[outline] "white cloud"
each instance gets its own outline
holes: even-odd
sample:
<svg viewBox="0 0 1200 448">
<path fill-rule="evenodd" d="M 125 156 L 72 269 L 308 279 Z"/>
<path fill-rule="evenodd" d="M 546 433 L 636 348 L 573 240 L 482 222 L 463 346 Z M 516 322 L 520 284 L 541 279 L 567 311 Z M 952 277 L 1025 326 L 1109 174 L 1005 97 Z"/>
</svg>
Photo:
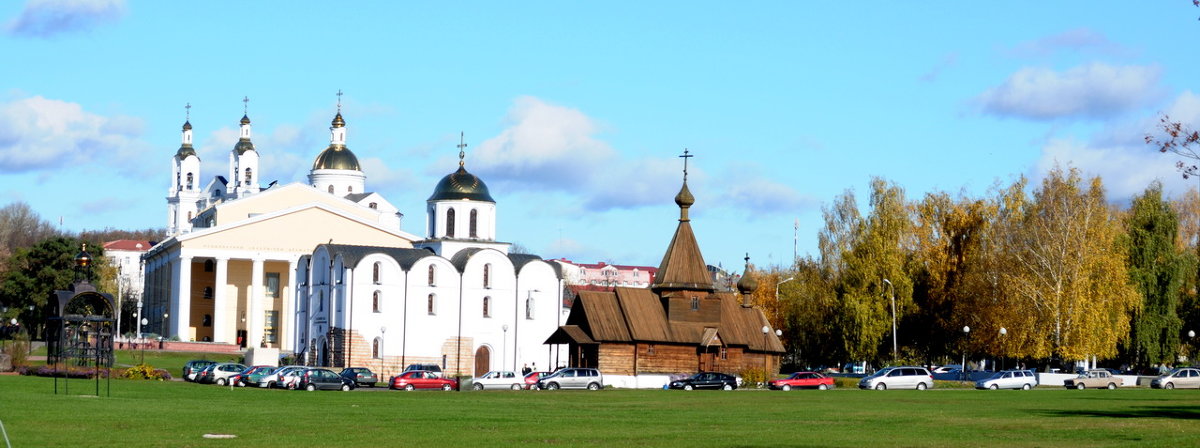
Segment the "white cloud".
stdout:
<svg viewBox="0 0 1200 448">
<path fill-rule="evenodd" d="M 989 89 L 975 99 L 986 113 L 1001 116 L 1007 116 L 1039 120 L 1073 117 L 1109 117 L 1142 105 L 1156 96 L 1157 86 L 1161 70 L 1156 66 L 1132 66 L 1116 67 L 1100 63 L 1093 63 L 1088 65 L 1076 67 L 1061 73 L 1046 68 L 1023 68 L 1015 73 L 999 86 Z"/>
<path fill-rule="evenodd" d="M 0 167 L 7 171 L 18 172 L 58 169 L 67 164 L 76 164 L 94 161 L 104 161 L 121 166 L 120 160 L 128 160 L 145 146 L 138 140 L 142 130 L 141 120 L 133 117 L 107 117 L 87 112 L 78 104 L 36 96 L 0 104 Z"/>
<path fill-rule="evenodd" d="M 126 9 L 125 0 L 28 0 L 18 17 L 7 24 L 6 29 L 10 35 L 45 38 L 64 33 L 87 31 L 105 23 L 115 22 L 125 14 Z"/>
<path fill-rule="evenodd" d="M 389 168 L 384 160 L 374 157 L 365 158 L 359 157 L 360 165 L 367 178 L 367 190 L 378 191 L 386 189 L 391 190 L 407 190 L 425 188 L 432 188 L 417 182 L 414 174 L 411 170 L 405 169 L 394 170 Z"/>
<path fill-rule="evenodd" d="M 599 171 L 594 168 L 608 165 L 617 159 L 617 153 L 605 143 L 594 137 L 600 127 L 594 120 L 575 109 L 549 104 L 534 97 L 518 97 L 505 120 L 511 125 L 498 135 L 481 143 L 476 151 L 472 152 L 471 159 L 481 175 L 486 174 L 489 179 L 554 186 L 589 181 Z"/>
</svg>

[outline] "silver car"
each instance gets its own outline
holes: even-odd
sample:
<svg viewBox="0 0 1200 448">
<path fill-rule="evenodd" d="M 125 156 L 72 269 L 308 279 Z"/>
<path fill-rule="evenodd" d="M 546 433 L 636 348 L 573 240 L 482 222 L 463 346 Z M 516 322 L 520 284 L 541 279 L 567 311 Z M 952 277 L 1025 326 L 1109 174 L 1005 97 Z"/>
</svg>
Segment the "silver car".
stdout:
<svg viewBox="0 0 1200 448">
<path fill-rule="evenodd" d="M 600 373 L 597 369 L 585 368 L 565 368 L 538 379 L 538 389 L 554 390 L 561 389 L 579 389 L 598 390 L 603 387 L 603 379 Z"/>
<path fill-rule="evenodd" d="M 1155 378 L 1151 383 L 1152 388 L 1174 389 L 1175 388 L 1200 388 L 1200 369 L 1196 368 L 1178 368 L 1162 376 Z"/>
<path fill-rule="evenodd" d="M 975 384 L 975 389 L 988 389 L 992 390 L 1003 389 L 1016 389 L 1029 390 L 1038 385 L 1038 380 L 1035 373 L 1027 370 L 1006 370 L 994 373 L 991 377 L 977 381 Z"/>
<path fill-rule="evenodd" d="M 862 379 L 858 385 L 860 389 L 873 389 L 877 390 L 896 389 L 910 389 L 923 390 L 933 387 L 933 378 L 929 371 L 922 367 L 901 366 L 903 367 L 888 367 Z"/>
<path fill-rule="evenodd" d="M 520 390 L 524 388 L 524 377 L 518 375 L 512 371 L 490 371 L 484 375 L 473 379 L 473 390 L 496 389 L 505 389 Z"/>
</svg>

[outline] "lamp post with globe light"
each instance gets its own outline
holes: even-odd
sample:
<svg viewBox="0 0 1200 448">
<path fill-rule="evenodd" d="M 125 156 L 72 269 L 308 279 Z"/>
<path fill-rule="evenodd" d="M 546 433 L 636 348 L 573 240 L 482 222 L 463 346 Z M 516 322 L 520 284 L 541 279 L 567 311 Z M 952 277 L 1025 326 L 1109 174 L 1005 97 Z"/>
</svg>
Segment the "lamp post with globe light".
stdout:
<svg viewBox="0 0 1200 448">
<path fill-rule="evenodd" d="M 1001 358 L 1002 362 L 1001 366 L 1001 370 L 1005 369 L 1004 368 L 1003 360 L 1005 356 L 1002 354 L 1005 352 L 1004 348 L 1004 344 L 1003 340 L 1007 333 L 1007 329 L 1004 327 L 1000 327 L 999 334 L 1001 338 L 1001 351 L 1002 353 Z"/>
<path fill-rule="evenodd" d="M 960 369 L 962 381 L 966 381 L 967 376 L 966 374 L 967 370 L 966 361 L 966 344 L 964 344 L 963 352 L 962 357 L 962 364 L 960 365 Z M 962 329 L 965 339 L 966 343 L 969 343 L 970 326 L 964 326 Z"/>
<path fill-rule="evenodd" d="M 144 358 L 145 346 L 146 344 L 144 340 L 141 340 L 139 345 L 141 346 L 141 364 L 144 365 Z M 144 317 L 140 319 L 139 334 L 139 338 L 140 340 L 140 335 L 142 331 L 142 327 L 148 324 L 148 319 Z"/>
</svg>

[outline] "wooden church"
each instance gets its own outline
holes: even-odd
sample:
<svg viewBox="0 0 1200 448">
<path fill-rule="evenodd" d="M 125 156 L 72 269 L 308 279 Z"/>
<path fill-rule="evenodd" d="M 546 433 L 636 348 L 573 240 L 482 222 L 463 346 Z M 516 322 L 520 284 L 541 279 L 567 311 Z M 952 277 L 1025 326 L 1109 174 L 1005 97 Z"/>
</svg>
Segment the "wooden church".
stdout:
<svg viewBox="0 0 1200 448">
<path fill-rule="evenodd" d="M 606 384 L 621 387 L 660 387 L 668 382 L 671 375 L 711 371 L 737 375 L 751 369 L 765 370 L 770 374 L 777 373 L 784 348 L 761 310 L 750 305 L 748 299 L 756 284 L 748 266 L 738 286 L 745 300 L 740 300 L 735 294 L 716 291 L 690 224 L 688 211 L 695 201 L 687 186 L 685 168 L 683 187 L 674 199 L 680 208 L 679 223 L 660 265 L 656 279 L 649 289 L 617 287 L 614 291 L 581 291 L 571 309 L 567 321 L 554 332 L 545 344 L 568 344 L 570 366 L 597 368 L 603 374 Z"/>
</svg>

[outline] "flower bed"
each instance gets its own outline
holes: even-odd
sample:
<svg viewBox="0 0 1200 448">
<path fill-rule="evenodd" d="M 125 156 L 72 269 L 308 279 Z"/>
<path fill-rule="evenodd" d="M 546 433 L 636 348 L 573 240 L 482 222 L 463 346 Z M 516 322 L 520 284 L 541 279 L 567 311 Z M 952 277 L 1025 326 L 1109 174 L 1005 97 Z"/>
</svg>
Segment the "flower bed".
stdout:
<svg viewBox="0 0 1200 448">
<path fill-rule="evenodd" d="M 80 379 L 105 378 L 111 375 L 116 378 L 139 379 L 146 379 L 163 381 L 172 379 L 171 373 L 164 369 L 156 369 L 151 366 L 145 365 L 135 366 L 127 369 L 119 368 L 108 369 L 89 367 L 82 367 L 74 368 L 70 367 L 58 369 L 50 364 L 41 366 L 22 366 L 15 370 L 21 375 L 48 377 L 71 378 Z"/>
</svg>

